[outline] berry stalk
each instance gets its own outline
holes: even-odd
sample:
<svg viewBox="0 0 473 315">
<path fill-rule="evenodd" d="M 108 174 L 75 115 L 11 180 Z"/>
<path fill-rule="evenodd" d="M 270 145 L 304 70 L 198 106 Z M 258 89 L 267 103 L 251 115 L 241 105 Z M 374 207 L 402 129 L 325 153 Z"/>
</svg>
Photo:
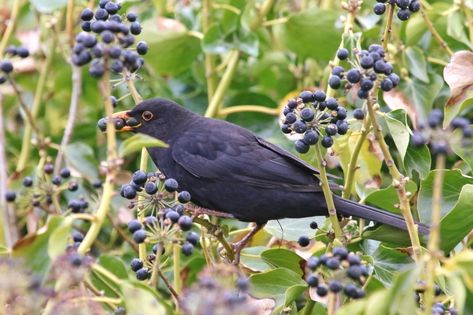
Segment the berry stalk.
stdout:
<svg viewBox="0 0 473 315">
<path fill-rule="evenodd" d="M 383 153 L 384 159 L 393 180 L 393 185 L 395 188 L 400 201 L 400 210 L 406 222 L 408 232 L 413 249 L 413 255 L 415 260 L 418 261 L 421 254 L 421 247 L 419 239 L 417 227 L 413 218 L 407 194 L 405 188 L 405 184 L 407 183 L 408 179 L 401 174 L 398 169 L 389 150 L 389 148 L 385 141 L 380 127 L 376 119 L 376 113 L 374 107 L 376 100 L 375 96 L 377 90 L 378 90 L 376 85 L 368 98 L 367 103 L 368 111 L 371 118 L 371 123 L 377 140 Z"/>
<path fill-rule="evenodd" d="M 436 166 L 435 164 L 436 171 L 434 179 L 432 202 L 432 218 L 430 234 L 428 245 L 429 259 L 427 263 L 427 284 L 424 296 L 424 306 L 425 314 L 430 314 L 432 307 L 435 294 L 435 270 L 438 263 L 440 239 L 440 227 L 441 215 L 442 195 L 444 172 L 446 162 L 446 158 L 444 154 L 441 153 L 436 156 Z"/>
<path fill-rule="evenodd" d="M 113 106 L 111 100 L 110 71 L 109 72 L 107 59 L 105 62 L 105 69 L 102 80 L 102 96 L 104 100 L 105 110 L 107 117 L 107 173 L 103 189 L 102 198 L 98 209 L 96 213 L 96 220 L 92 224 L 89 230 L 85 236 L 78 249 L 78 253 L 82 255 L 87 253 L 98 235 L 109 210 L 114 190 L 114 181 L 117 169 L 117 163 L 118 157 L 114 122 L 112 117 L 113 113 Z"/>
<path fill-rule="evenodd" d="M 382 40 L 383 49 L 387 52 L 387 47 L 390 35 L 392 31 L 392 25 L 394 12 L 395 4 L 391 2 L 388 6 L 387 19 L 386 25 L 384 29 Z"/>
<path fill-rule="evenodd" d="M 370 132 L 371 119 L 371 115 L 366 115 L 364 118 L 360 136 L 357 140 L 355 147 L 351 155 L 350 160 L 348 166 L 348 170 L 347 175 L 345 180 L 344 189 L 342 197 L 348 200 L 350 196 L 353 189 L 353 185 L 356 171 L 357 171 L 358 167 L 357 163 L 360 151 L 366 138 Z"/>
<path fill-rule="evenodd" d="M 342 231 L 340 227 L 333 199 L 333 196 L 329 186 L 329 182 L 325 166 L 326 166 L 326 162 L 323 157 L 320 147 L 319 142 L 315 146 L 315 151 L 317 159 L 320 163 L 319 167 L 320 175 L 320 181 L 326 202 L 330 220 L 332 224 L 332 227 L 334 231 L 336 239 L 341 241 L 342 237 Z"/>
<path fill-rule="evenodd" d="M 432 35 L 449 56 L 450 58 L 453 54 L 453 52 L 450 48 L 446 42 L 435 28 L 432 22 L 425 11 L 425 7 L 423 1 L 420 1 L 421 6 L 420 9 L 420 13 L 426 24 L 428 29 Z"/>
</svg>

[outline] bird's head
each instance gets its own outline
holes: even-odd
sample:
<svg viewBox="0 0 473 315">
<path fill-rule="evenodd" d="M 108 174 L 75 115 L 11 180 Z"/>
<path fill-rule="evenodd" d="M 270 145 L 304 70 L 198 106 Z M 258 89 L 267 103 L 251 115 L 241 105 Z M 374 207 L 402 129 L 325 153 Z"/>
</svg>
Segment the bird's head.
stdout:
<svg viewBox="0 0 473 315">
<path fill-rule="evenodd" d="M 142 133 L 162 140 L 166 140 L 176 132 L 179 128 L 188 123 L 194 118 L 195 114 L 174 102 L 170 100 L 159 98 L 145 100 L 130 110 L 114 113 L 112 116 L 117 132 L 133 132 Z M 101 119 L 98 125 L 101 130 L 105 132 L 107 119 Z"/>
</svg>

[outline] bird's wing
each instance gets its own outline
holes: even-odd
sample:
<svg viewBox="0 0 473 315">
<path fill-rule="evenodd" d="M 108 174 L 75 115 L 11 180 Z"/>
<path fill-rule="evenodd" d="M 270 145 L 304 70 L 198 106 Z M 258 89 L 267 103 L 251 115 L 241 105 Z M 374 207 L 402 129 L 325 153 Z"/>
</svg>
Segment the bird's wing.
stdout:
<svg viewBox="0 0 473 315">
<path fill-rule="evenodd" d="M 259 187 L 278 189 L 284 187 L 297 191 L 309 191 L 320 190 L 318 182 L 314 176 L 318 171 L 283 150 L 274 146 L 243 129 L 238 128 L 222 132 L 210 132 L 204 129 L 185 131 L 171 146 L 173 160 L 195 177 L 221 181 L 238 182 Z"/>
</svg>

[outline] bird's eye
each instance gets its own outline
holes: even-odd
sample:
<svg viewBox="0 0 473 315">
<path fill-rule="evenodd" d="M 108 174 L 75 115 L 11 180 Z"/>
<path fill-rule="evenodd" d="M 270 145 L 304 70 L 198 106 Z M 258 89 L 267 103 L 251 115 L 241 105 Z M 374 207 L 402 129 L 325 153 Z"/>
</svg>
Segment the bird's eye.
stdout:
<svg viewBox="0 0 473 315">
<path fill-rule="evenodd" d="M 142 118 L 146 121 L 148 121 L 152 119 L 153 117 L 153 113 L 149 111 L 146 111 L 142 113 Z"/>
</svg>

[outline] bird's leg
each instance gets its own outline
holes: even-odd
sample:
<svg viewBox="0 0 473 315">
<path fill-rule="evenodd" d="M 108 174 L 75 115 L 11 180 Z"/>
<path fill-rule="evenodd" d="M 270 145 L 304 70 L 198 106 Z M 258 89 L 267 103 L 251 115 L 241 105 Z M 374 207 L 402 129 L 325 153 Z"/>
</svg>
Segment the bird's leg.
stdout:
<svg viewBox="0 0 473 315">
<path fill-rule="evenodd" d="M 241 250 L 247 245 L 254 235 L 264 227 L 266 223 L 256 223 L 255 227 L 241 239 L 241 240 L 236 243 L 232 244 L 234 251 L 235 257 L 233 262 L 235 265 L 239 264 Z"/>
<path fill-rule="evenodd" d="M 212 216 L 227 218 L 233 218 L 235 217 L 231 214 L 219 211 L 209 209 L 200 207 L 191 207 L 193 208 L 188 208 L 192 213 L 195 216 L 203 215 L 203 214 L 207 215 Z"/>
</svg>

